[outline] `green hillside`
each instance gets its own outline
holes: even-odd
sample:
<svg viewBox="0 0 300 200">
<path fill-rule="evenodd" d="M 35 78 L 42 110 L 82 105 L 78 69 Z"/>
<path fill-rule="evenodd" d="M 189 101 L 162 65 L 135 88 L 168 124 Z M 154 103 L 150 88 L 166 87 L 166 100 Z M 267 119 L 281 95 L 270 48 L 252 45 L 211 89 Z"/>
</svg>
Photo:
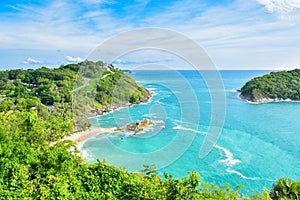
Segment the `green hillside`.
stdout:
<svg viewBox="0 0 300 200">
<path fill-rule="evenodd" d="M 94 116 L 121 106 L 147 101 L 150 96 L 149 92 L 131 78 L 125 73 L 117 69 L 112 65 L 101 62 L 84 61 L 78 64 L 71 64 L 52 69 L 43 67 L 38 69 L 0 71 L 0 111 L 6 112 L 10 110 L 24 110 L 37 109 L 38 113 L 42 113 L 45 118 L 51 118 L 55 117 L 65 124 L 63 127 L 67 127 L 61 132 L 53 135 L 53 141 L 75 130 L 84 128 L 89 125 L 85 120 L 87 117 Z"/>
<path fill-rule="evenodd" d="M 296 69 L 289 71 L 271 72 L 271 73 L 263 76 L 254 78 L 246 83 L 241 89 L 241 98 L 254 102 L 259 102 L 257 103 L 274 101 L 289 100 L 300 101 L 300 69 Z"/>
</svg>

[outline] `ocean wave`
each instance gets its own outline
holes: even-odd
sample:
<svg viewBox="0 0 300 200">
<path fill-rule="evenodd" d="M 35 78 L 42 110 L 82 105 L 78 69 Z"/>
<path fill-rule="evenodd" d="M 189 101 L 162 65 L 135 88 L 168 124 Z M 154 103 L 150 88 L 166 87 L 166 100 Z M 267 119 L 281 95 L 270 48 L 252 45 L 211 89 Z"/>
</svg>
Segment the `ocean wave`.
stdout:
<svg viewBox="0 0 300 200">
<path fill-rule="evenodd" d="M 150 88 L 152 87 L 148 88 L 145 88 L 150 91 L 156 90 L 156 88 Z"/>
<path fill-rule="evenodd" d="M 159 100 L 155 100 L 154 102 L 160 104 L 164 104 Z"/>
<path fill-rule="evenodd" d="M 123 136 L 128 137 L 132 137 L 133 135 L 133 133 L 129 132 L 125 132 L 125 135 Z"/>
<path fill-rule="evenodd" d="M 81 156 L 83 159 L 90 160 L 95 160 L 95 158 L 86 150 L 81 150 Z"/>
<path fill-rule="evenodd" d="M 183 125 L 181 124 L 189 126 L 190 125 L 195 125 L 195 123 L 192 123 L 188 121 L 180 120 L 172 118 L 168 118 L 171 120 L 172 124 L 177 125 L 175 126 Z"/>
<path fill-rule="evenodd" d="M 151 118 L 158 118 L 157 113 L 147 113 L 149 114 L 145 114 L 141 115 L 144 117 Z"/>
<path fill-rule="evenodd" d="M 161 97 L 160 100 L 164 100 L 169 98 L 170 96 L 171 98 L 171 94 L 168 94 L 164 95 L 159 96 Z"/>
<path fill-rule="evenodd" d="M 94 156 L 91 155 L 88 150 L 83 150 L 83 148 L 84 142 L 78 142 L 76 146 L 77 146 L 77 148 L 80 152 L 80 156 L 84 159 L 93 161 L 94 160 L 95 160 Z"/>
<path fill-rule="evenodd" d="M 226 172 L 238 175 L 239 176 L 244 179 L 249 180 L 260 180 L 260 178 L 256 177 L 248 177 L 244 175 L 240 172 L 236 171 L 237 170 L 226 169 Z"/>
<path fill-rule="evenodd" d="M 78 142 L 76 146 L 78 150 L 81 150 L 83 146 L 84 142 L 85 141 L 81 142 Z"/>
<path fill-rule="evenodd" d="M 177 125 L 183 122 L 181 121 L 183 120 L 176 120 L 178 119 L 169 118 L 171 119 L 173 124 Z"/>
<path fill-rule="evenodd" d="M 182 130 L 189 131 L 197 133 L 204 134 L 204 133 L 195 129 L 190 128 L 179 125 L 174 127 L 171 129 L 178 130 Z"/>
<path fill-rule="evenodd" d="M 237 93 L 238 92 L 235 88 L 235 90 L 233 89 L 231 90 L 224 90 L 227 92 Z"/>
<path fill-rule="evenodd" d="M 152 103 L 153 97 L 154 96 L 158 94 L 159 93 L 152 93 L 151 91 L 151 96 L 148 100 L 148 101 L 136 104 L 132 105 L 134 106 L 137 105 L 146 105 Z"/>
<path fill-rule="evenodd" d="M 158 93 L 156 92 L 151 91 L 151 95 L 153 95 L 151 97 L 158 95 Z"/>
<path fill-rule="evenodd" d="M 166 122 L 163 120 L 153 120 L 152 122 L 155 124 L 164 124 Z"/>
<path fill-rule="evenodd" d="M 216 148 L 224 152 L 226 159 L 219 160 L 218 163 L 221 163 L 225 165 L 226 166 L 232 167 L 233 166 L 238 163 L 241 163 L 241 161 L 237 159 L 235 159 L 232 153 L 227 149 L 223 147 L 216 145 L 215 144 L 215 148 Z"/>
</svg>

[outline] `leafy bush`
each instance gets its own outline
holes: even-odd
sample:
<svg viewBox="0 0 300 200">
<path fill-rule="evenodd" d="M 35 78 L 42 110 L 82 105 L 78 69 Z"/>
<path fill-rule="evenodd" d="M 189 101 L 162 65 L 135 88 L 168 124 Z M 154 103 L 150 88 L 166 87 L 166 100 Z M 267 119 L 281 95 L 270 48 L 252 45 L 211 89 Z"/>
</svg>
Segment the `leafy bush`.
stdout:
<svg viewBox="0 0 300 200">
<path fill-rule="evenodd" d="M 278 179 L 276 184 L 273 184 L 272 189 L 270 193 L 270 197 L 275 200 L 286 199 L 291 199 L 296 200 L 300 199 L 300 181 L 294 181 L 288 178 L 281 178 L 279 179 Z"/>
</svg>

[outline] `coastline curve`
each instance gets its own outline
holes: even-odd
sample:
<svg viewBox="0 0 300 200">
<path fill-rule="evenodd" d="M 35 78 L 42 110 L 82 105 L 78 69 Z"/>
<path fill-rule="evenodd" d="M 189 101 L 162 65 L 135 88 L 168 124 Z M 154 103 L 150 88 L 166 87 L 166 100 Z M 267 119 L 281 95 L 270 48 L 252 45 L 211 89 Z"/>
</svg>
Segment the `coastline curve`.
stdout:
<svg viewBox="0 0 300 200">
<path fill-rule="evenodd" d="M 211 117 L 211 121 L 208 132 L 200 149 L 199 157 L 202 158 L 206 157 L 213 148 L 221 134 L 225 119 L 226 109 L 225 89 L 220 75 L 212 61 L 204 50 L 195 42 L 182 34 L 168 29 L 154 28 L 144 28 L 122 33 L 105 41 L 94 49 L 90 54 L 87 59 L 93 61 L 103 60 L 108 63 L 112 63 L 120 57 L 135 51 L 141 51 L 150 49 L 155 50 L 165 51 L 174 55 L 182 59 L 191 65 L 194 69 L 198 71 L 205 81 L 211 96 L 211 112 L 214 113 Z M 188 136 L 180 133 L 180 130 L 174 139 L 184 141 L 181 146 L 174 146 L 175 142 L 172 142 L 165 147 L 157 151 L 145 154 L 138 154 L 129 152 L 133 160 L 137 158 L 148 160 L 160 156 L 164 156 L 167 151 L 170 156 L 157 168 L 162 168 L 170 164 L 176 160 L 185 152 L 192 142 L 195 136 L 195 133 Z M 183 118 L 188 114 L 189 110 L 181 110 Z M 171 153 L 173 148 L 179 148 L 180 150 L 175 153 Z M 196 98 L 191 90 L 189 94 L 191 98 Z M 118 149 L 118 153 L 128 153 Z"/>
</svg>

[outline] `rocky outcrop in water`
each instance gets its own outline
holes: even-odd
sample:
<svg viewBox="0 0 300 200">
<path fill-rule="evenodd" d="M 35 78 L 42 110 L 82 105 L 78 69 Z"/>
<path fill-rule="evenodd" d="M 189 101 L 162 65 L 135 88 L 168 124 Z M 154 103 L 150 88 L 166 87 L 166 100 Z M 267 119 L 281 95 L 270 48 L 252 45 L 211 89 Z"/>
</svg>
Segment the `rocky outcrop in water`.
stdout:
<svg viewBox="0 0 300 200">
<path fill-rule="evenodd" d="M 132 122 L 128 124 L 124 127 L 120 127 L 115 130 L 117 131 L 122 131 L 133 132 L 134 134 L 134 135 L 148 127 L 152 124 L 154 123 L 150 120 L 145 118 L 145 119 L 142 120 L 138 122 Z"/>
</svg>

